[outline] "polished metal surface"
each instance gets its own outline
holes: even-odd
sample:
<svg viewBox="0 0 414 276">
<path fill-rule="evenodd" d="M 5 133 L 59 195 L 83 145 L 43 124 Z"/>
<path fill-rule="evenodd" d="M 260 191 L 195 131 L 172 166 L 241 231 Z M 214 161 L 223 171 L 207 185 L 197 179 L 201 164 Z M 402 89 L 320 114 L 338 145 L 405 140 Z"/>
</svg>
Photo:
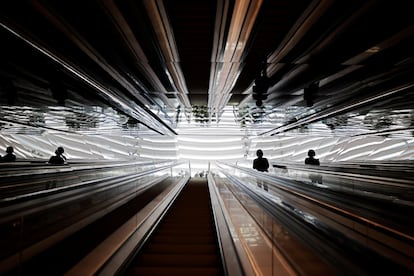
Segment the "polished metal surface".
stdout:
<svg viewBox="0 0 414 276">
<path fill-rule="evenodd" d="M 37 0 L 33 1 L 3 1 L 0 5 L 0 35 L 2 43 L 0 72 L 1 114 L 2 131 L 31 133 L 45 130 L 98 132 L 102 130 L 120 133 L 126 129 L 172 135 L 178 123 L 193 121 L 197 127 L 220 123 L 223 109 L 227 106 L 233 106 L 235 119 L 241 129 L 257 129 L 259 134 L 265 135 L 312 130 L 328 135 L 388 135 L 393 132 L 405 137 L 412 137 L 412 74 L 414 66 L 412 55 L 414 27 L 409 1 L 289 1 L 283 0 L 211 1 L 157 0 L 135 1 L 98 0 L 85 2 Z M 256 100 L 263 97 L 263 105 L 257 106 Z M 258 84 L 264 77 L 265 86 Z"/>
<path fill-rule="evenodd" d="M 295 239 L 299 239 L 301 244 L 307 244 L 311 252 L 305 259 L 310 260 L 314 254 L 329 264 L 313 262 L 314 269 L 331 268 L 338 272 L 343 271 L 353 274 L 366 274 L 379 273 L 387 267 L 399 274 L 406 274 L 413 270 L 413 226 L 411 216 L 413 206 L 412 201 L 412 180 L 400 179 L 399 173 L 390 168 L 388 177 L 366 174 L 367 168 L 353 168 L 353 173 L 342 172 L 332 175 L 332 170 L 326 170 L 322 167 L 308 165 L 303 168 L 287 166 L 268 173 L 258 172 L 250 168 L 244 168 L 219 162 L 218 167 L 221 176 L 227 187 L 255 220 L 272 239 L 273 243 L 297 270 L 304 269 L 306 275 L 312 268 L 301 262 L 300 256 L 306 252 L 295 244 Z M 222 194 L 226 199 L 232 196 Z"/>
</svg>

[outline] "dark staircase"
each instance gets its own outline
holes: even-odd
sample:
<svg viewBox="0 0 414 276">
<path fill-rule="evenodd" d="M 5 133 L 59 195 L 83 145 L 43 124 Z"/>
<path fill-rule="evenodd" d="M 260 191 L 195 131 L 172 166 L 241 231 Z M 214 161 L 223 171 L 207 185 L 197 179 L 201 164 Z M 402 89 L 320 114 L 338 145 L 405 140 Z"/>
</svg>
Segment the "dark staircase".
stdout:
<svg viewBox="0 0 414 276">
<path fill-rule="evenodd" d="M 207 182 L 205 178 L 193 178 L 185 186 L 175 202 L 157 228 L 135 258 L 126 272 L 126 275 L 167 275 L 171 276 L 178 275 L 182 276 L 189 275 L 195 276 L 214 275 L 224 275 L 215 230 Z"/>
</svg>

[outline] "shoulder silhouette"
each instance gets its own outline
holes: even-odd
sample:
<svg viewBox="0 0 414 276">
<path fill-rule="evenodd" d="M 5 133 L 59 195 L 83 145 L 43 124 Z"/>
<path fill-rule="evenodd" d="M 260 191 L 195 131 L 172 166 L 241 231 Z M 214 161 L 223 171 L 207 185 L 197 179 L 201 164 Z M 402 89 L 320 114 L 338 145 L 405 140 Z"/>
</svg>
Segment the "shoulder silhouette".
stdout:
<svg viewBox="0 0 414 276">
<path fill-rule="evenodd" d="M 257 157 L 253 162 L 253 169 L 255 169 L 262 172 L 267 172 L 269 167 L 269 164 L 267 158 L 264 158 L 263 155 L 263 151 L 259 149 L 256 153 Z"/>
<path fill-rule="evenodd" d="M 64 164 L 66 160 L 66 157 L 63 155 L 64 151 L 63 147 L 58 147 L 55 152 L 55 155 L 50 157 L 48 163 L 53 164 Z"/>
<path fill-rule="evenodd" d="M 9 146 L 8 148 L 7 146 L 6 152 L 7 154 L 0 158 L 1 162 L 12 162 L 16 160 L 16 156 L 13 154 L 14 150 L 15 149 L 11 146 Z"/>
<path fill-rule="evenodd" d="M 312 149 L 308 151 L 308 156 L 305 160 L 305 164 L 310 165 L 320 165 L 319 159 L 315 159 L 314 156 L 316 155 L 314 149 L 313 151 Z"/>
</svg>

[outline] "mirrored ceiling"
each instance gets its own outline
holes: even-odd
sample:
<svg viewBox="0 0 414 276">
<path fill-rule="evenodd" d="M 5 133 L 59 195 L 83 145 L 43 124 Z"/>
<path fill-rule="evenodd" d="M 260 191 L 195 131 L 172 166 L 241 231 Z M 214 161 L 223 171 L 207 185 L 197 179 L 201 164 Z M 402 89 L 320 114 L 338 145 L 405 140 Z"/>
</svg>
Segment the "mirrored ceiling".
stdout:
<svg viewBox="0 0 414 276">
<path fill-rule="evenodd" d="M 363 135 L 396 135 L 412 137 L 413 118 L 414 22 L 409 1 L 358 1 L 265 0 L 223 1 L 147 0 L 143 1 L 121 0 L 62 1 L 42 0 L 25 1 L 1 1 L 0 6 L 0 36 L 2 43 L 0 70 L 0 119 L 2 131 L 21 133 L 40 133 L 44 131 L 78 132 L 92 134 L 101 133 L 175 135 L 184 129 L 227 127 L 244 134 L 269 136 L 283 133 L 356 136 Z"/>
</svg>

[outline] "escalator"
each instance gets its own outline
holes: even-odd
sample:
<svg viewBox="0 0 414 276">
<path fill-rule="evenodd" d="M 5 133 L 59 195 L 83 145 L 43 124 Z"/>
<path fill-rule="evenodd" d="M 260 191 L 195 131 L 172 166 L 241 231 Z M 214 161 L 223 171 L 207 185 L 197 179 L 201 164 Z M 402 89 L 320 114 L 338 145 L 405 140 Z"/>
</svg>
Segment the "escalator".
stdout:
<svg viewBox="0 0 414 276">
<path fill-rule="evenodd" d="M 215 228 L 207 182 L 206 178 L 192 178 L 186 185 L 168 212 L 131 263 L 125 274 L 130 275 L 195 275 L 199 276 L 208 275 L 224 275 L 220 252 L 216 237 Z"/>
</svg>

